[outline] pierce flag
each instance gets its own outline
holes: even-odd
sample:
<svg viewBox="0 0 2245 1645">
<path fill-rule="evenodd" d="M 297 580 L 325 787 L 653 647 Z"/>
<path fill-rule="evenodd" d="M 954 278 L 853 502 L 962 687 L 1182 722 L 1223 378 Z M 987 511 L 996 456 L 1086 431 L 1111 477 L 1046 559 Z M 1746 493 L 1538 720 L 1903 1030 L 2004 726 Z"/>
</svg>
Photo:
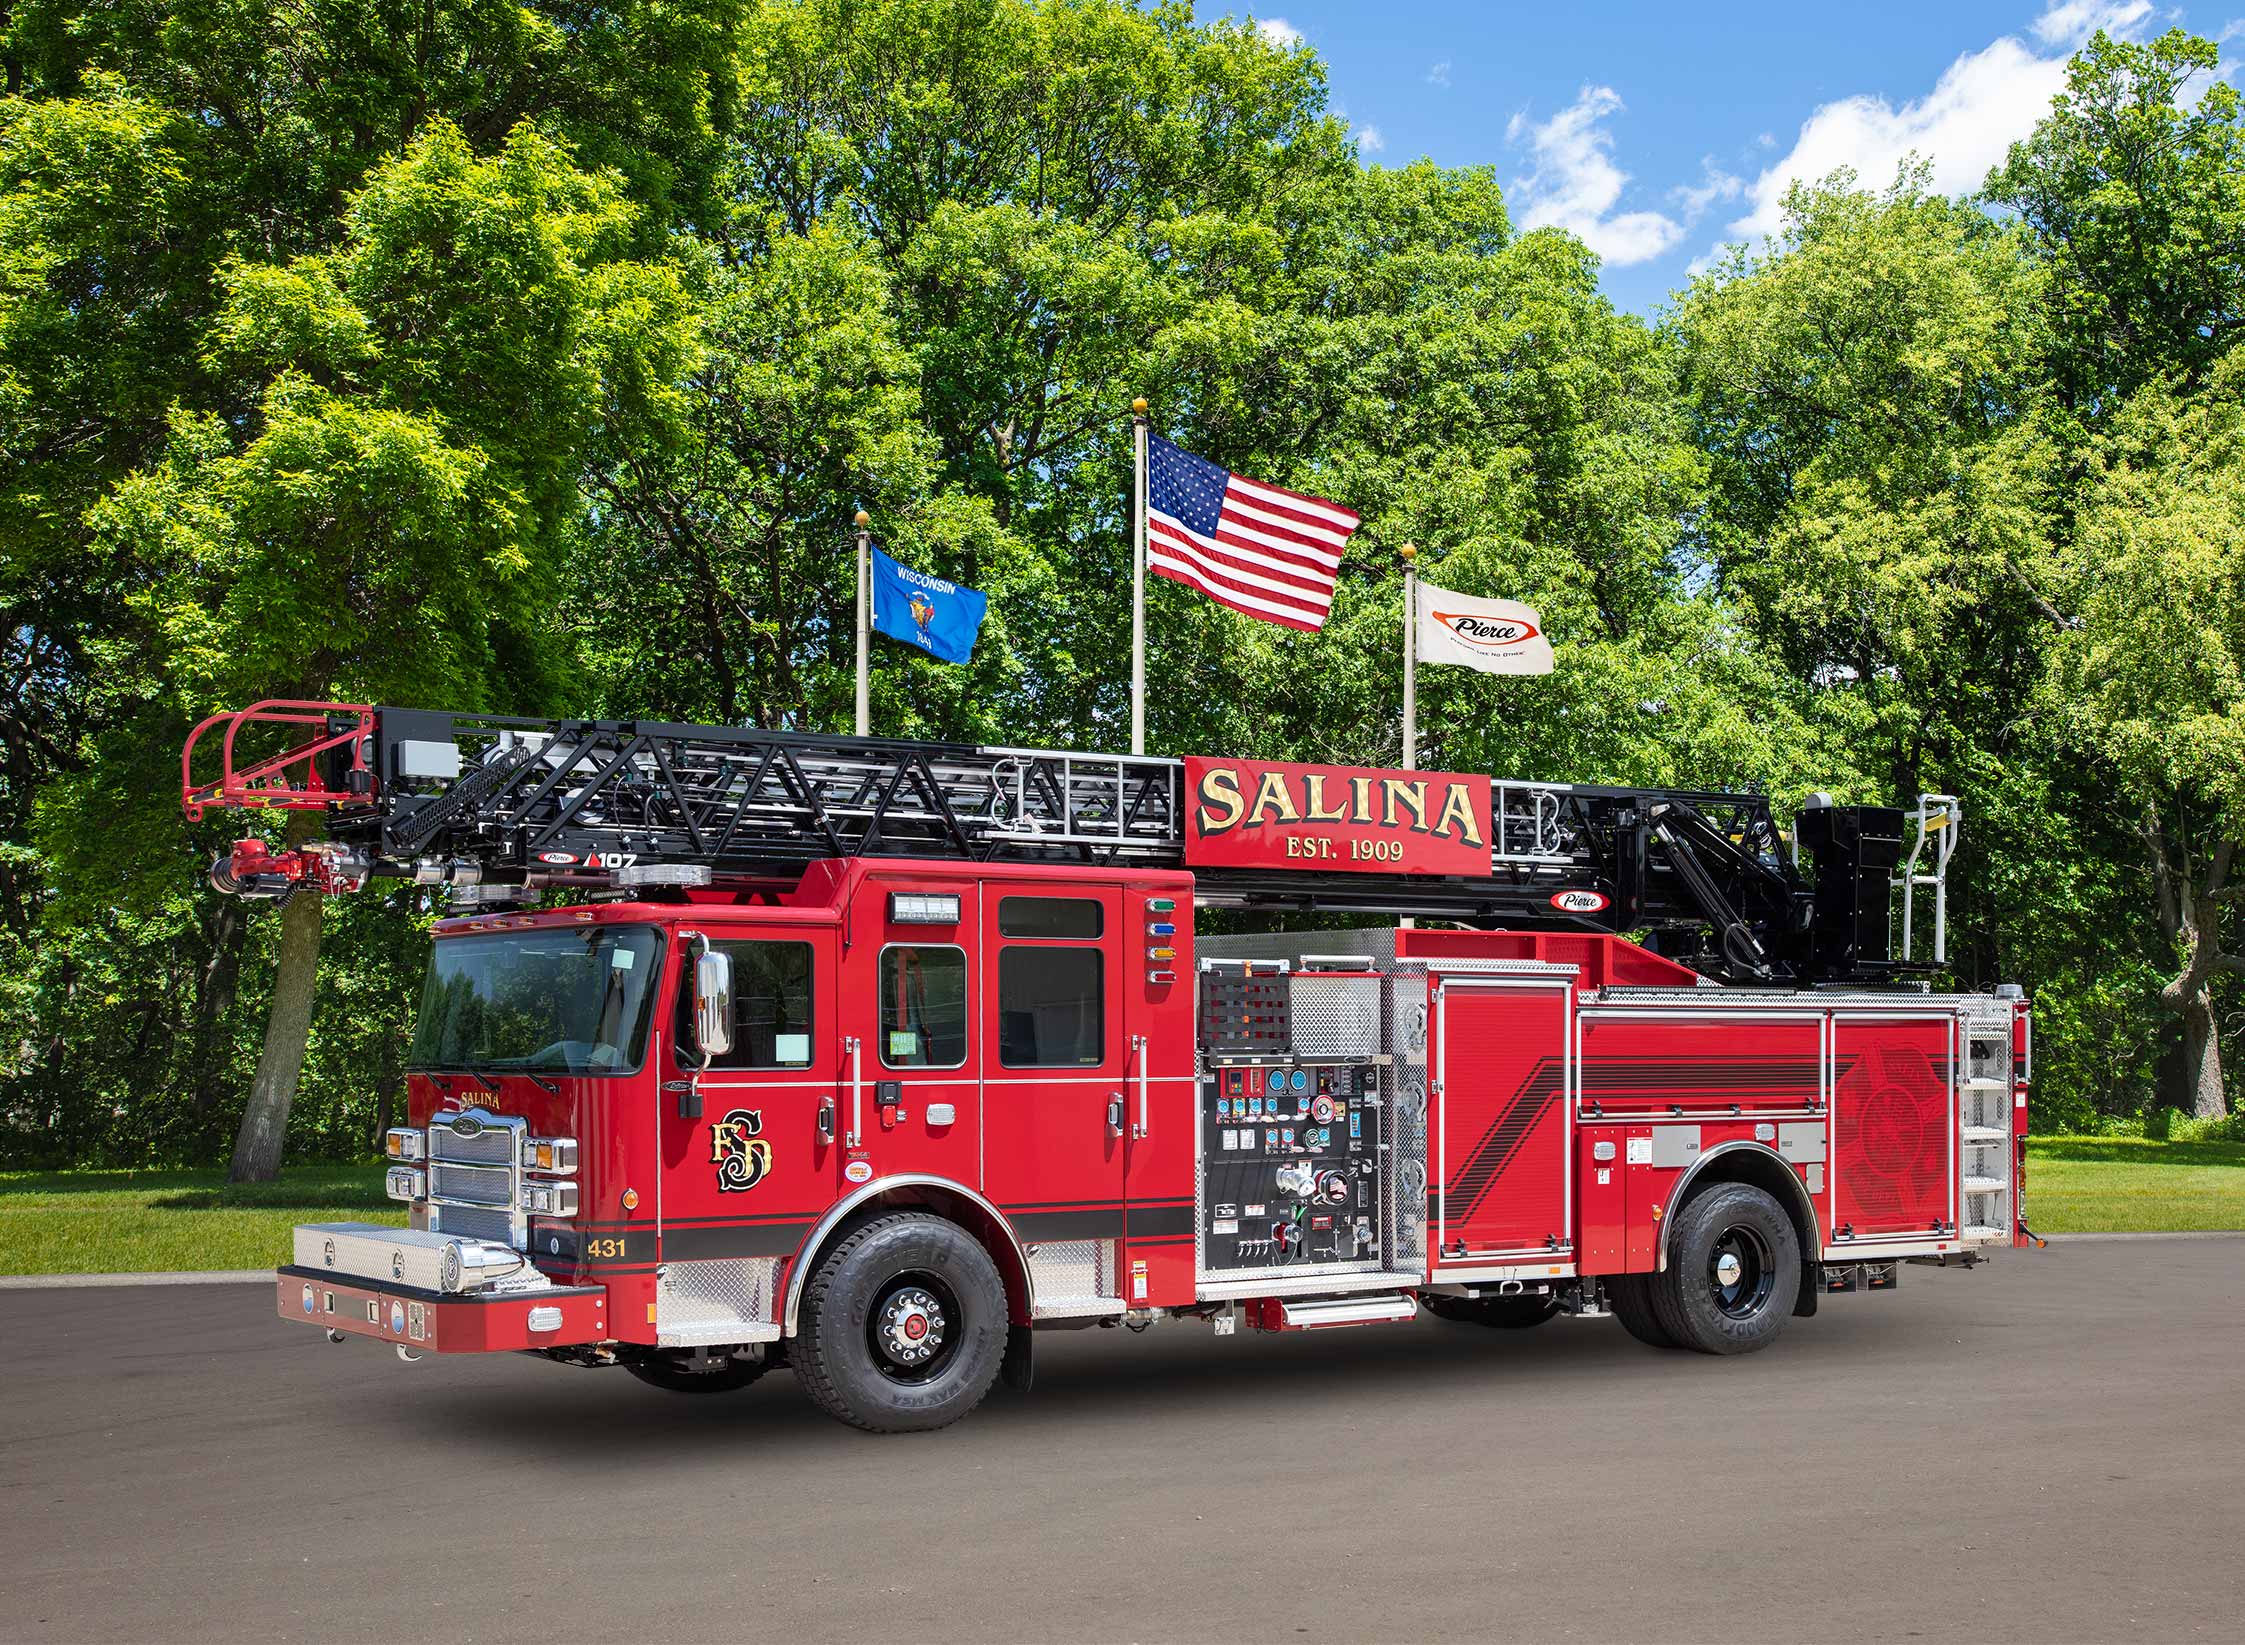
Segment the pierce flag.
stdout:
<svg viewBox="0 0 2245 1645">
<path fill-rule="evenodd" d="M 1468 597 L 1421 580 L 1417 584 L 1416 651 L 1421 662 L 1457 664 L 1486 673 L 1536 675 L 1553 672 L 1553 653 L 1536 610 L 1517 601 Z"/>
</svg>

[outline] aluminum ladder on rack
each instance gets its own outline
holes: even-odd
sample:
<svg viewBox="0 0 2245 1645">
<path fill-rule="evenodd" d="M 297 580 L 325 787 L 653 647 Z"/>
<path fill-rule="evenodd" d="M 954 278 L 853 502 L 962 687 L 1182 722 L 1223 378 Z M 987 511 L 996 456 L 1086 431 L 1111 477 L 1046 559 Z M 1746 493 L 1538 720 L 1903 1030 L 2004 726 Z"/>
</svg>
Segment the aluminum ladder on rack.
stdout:
<svg viewBox="0 0 2245 1645">
<path fill-rule="evenodd" d="M 1961 807 L 1955 796 L 1922 792 L 1907 819 L 1916 825 L 1916 837 L 1896 879 L 1901 891 L 1899 956 L 1904 963 L 1916 959 L 1917 892 L 1921 887 L 1933 891 L 1931 959 L 1935 965 L 1946 964 L 1946 875 L 1961 832 Z"/>
</svg>

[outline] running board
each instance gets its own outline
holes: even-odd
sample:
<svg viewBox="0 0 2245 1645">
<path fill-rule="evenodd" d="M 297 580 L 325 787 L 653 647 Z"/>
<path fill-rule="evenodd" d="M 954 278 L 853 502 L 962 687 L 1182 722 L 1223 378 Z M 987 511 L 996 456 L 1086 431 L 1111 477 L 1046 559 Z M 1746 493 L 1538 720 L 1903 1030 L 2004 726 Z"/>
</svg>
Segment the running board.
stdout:
<svg viewBox="0 0 2245 1645">
<path fill-rule="evenodd" d="M 1303 1330 L 1386 1323 L 1406 1323 L 1416 1317 L 1417 1303 L 1411 1295 L 1399 1292 L 1360 1296 L 1295 1299 L 1262 1298 L 1249 1305 L 1250 1324 L 1262 1330 Z"/>
</svg>

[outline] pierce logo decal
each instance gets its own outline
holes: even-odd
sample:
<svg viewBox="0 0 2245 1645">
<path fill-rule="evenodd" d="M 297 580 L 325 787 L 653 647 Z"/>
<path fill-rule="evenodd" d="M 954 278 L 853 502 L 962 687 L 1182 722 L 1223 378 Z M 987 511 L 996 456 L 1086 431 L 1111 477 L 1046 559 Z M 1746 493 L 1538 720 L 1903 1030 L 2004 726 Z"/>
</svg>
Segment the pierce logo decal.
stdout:
<svg viewBox="0 0 2245 1645">
<path fill-rule="evenodd" d="M 1540 629 L 1532 622 L 1515 619 L 1496 619 L 1467 614 L 1453 614 L 1436 611 L 1431 614 L 1435 621 L 1448 629 L 1459 642 L 1475 650 L 1495 652 L 1541 637 Z"/>
<path fill-rule="evenodd" d="M 769 1173 L 772 1155 L 770 1144 L 761 1139 L 762 1122 L 760 1111 L 734 1109 L 712 1126 L 712 1162 L 717 1168 L 718 1186 L 722 1192 L 746 1191 L 758 1185 Z"/>
<path fill-rule="evenodd" d="M 1593 913 L 1602 911 L 1610 906 L 1611 899 L 1603 893 L 1589 890 L 1568 890 L 1554 893 L 1549 900 L 1551 906 L 1560 911 L 1572 913 Z"/>
</svg>

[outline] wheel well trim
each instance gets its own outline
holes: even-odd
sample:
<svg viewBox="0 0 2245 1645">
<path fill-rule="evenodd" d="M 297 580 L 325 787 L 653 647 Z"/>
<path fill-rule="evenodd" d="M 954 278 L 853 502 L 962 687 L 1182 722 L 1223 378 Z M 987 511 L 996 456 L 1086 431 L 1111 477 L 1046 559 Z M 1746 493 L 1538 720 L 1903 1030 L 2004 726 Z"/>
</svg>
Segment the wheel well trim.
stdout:
<svg viewBox="0 0 2245 1645">
<path fill-rule="evenodd" d="M 1669 1267 L 1672 1230 L 1675 1222 L 1674 1210 L 1686 1200 L 1692 1187 L 1718 1159 L 1742 1154 L 1761 1157 L 1775 1164 L 1791 1187 L 1792 1206 L 1802 1217 L 1808 1236 L 1801 1255 L 1804 1263 L 1817 1261 L 1822 1251 L 1822 1235 L 1811 1196 L 1790 1163 L 1774 1149 L 1761 1142 L 1737 1138 L 1707 1150 L 1679 1179 L 1667 1199 L 1669 1214 L 1662 1219 L 1655 1272 L 1665 1272 Z"/>
<path fill-rule="evenodd" d="M 834 1204 L 812 1230 L 792 1261 L 780 1327 L 784 1338 L 796 1336 L 800 1304 L 816 1255 L 850 1214 L 881 1195 L 903 1189 L 932 1188 L 957 1195 L 975 1205 L 1004 1233 L 1020 1273 L 1026 1310 L 1034 1317 L 1033 1274 L 1022 1244 L 1003 1212 L 982 1194 L 953 1179 L 924 1174 L 899 1173 L 873 1180 Z"/>
</svg>

